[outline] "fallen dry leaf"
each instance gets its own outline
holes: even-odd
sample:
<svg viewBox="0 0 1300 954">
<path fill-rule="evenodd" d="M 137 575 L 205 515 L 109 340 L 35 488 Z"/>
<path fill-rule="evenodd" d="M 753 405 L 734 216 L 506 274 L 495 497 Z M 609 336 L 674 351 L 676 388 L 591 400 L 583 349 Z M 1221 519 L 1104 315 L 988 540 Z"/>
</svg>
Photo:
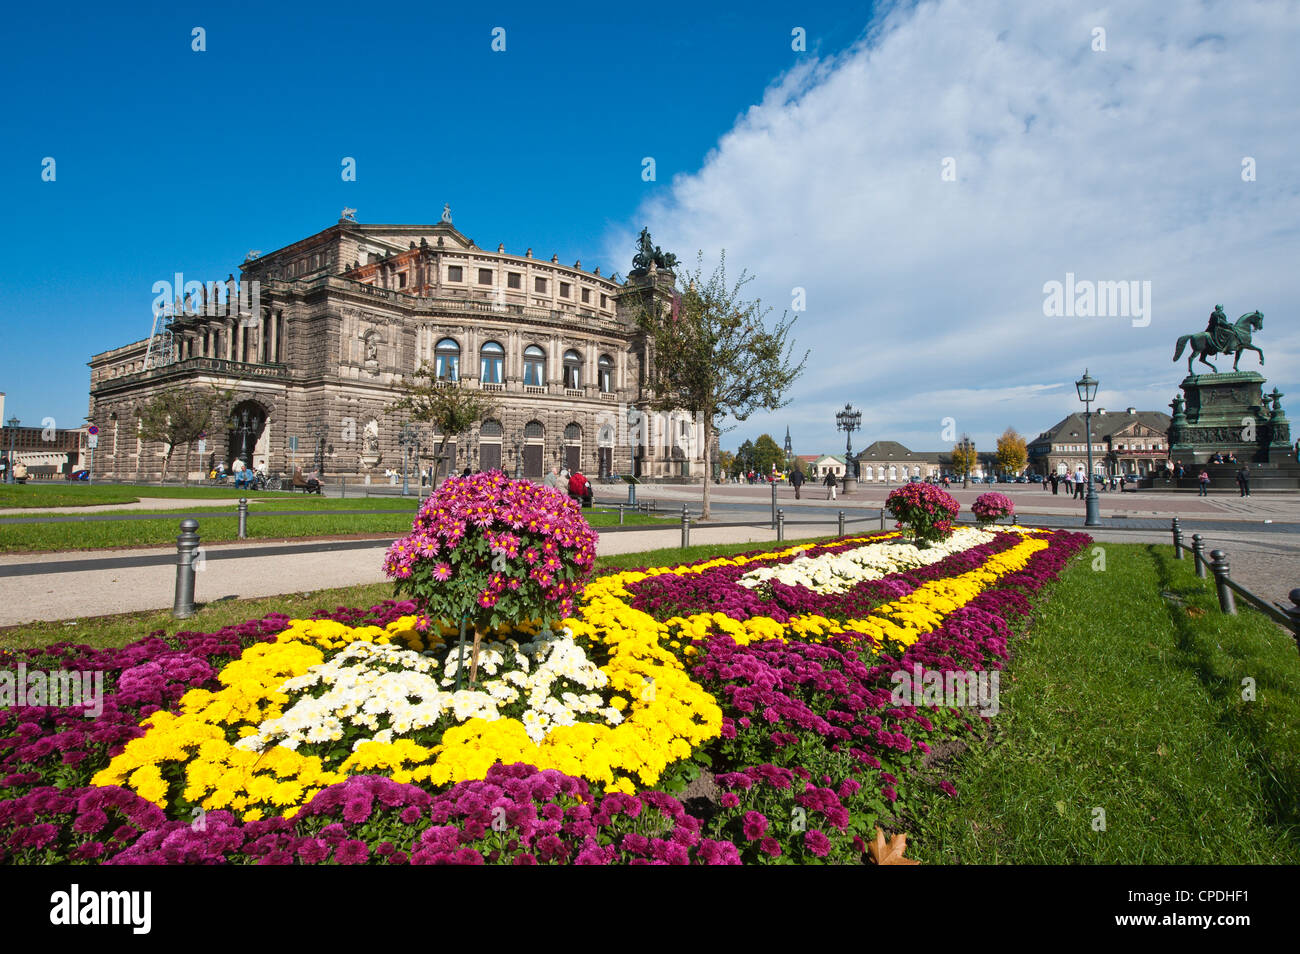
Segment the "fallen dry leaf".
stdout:
<svg viewBox="0 0 1300 954">
<path fill-rule="evenodd" d="M 1189 607 L 1186 612 L 1189 617 L 1194 618 L 1198 618 L 1204 615 L 1205 611 L 1202 609 L 1197 607 Z"/>
<path fill-rule="evenodd" d="M 877 827 L 875 842 L 868 844 L 868 851 L 871 861 L 878 865 L 920 865 L 919 861 L 905 858 L 904 854 L 906 849 L 907 837 L 904 833 L 895 834 L 887 844 L 882 828 Z"/>
</svg>

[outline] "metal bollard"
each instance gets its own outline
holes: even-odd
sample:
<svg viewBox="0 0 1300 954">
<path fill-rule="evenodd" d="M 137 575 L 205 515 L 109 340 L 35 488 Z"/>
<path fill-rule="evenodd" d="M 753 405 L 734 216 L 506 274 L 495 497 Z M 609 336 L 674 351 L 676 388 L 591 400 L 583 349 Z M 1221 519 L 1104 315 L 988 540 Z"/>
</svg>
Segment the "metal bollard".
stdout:
<svg viewBox="0 0 1300 954">
<path fill-rule="evenodd" d="M 1236 615 L 1235 603 L 1233 589 L 1228 585 L 1229 573 L 1229 561 L 1225 551 L 1218 549 L 1211 551 L 1211 569 L 1214 575 L 1221 611 L 1228 615 Z"/>
<path fill-rule="evenodd" d="M 842 510 L 838 510 L 838 536 L 844 536 L 845 532 L 845 512 Z"/>
<path fill-rule="evenodd" d="M 690 517 L 687 505 L 683 504 L 681 514 L 681 547 L 684 549 L 690 546 Z"/>
<path fill-rule="evenodd" d="M 634 507 L 637 505 L 636 494 L 635 490 L 636 486 L 634 482 L 628 482 L 628 505 Z"/>
<path fill-rule="evenodd" d="M 345 499 L 346 495 L 346 478 L 341 475 L 340 480 L 340 497 Z"/>
<path fill-rule="evenodd" d="M 783 509 L 778 509 L 776 525 L 777 541 L 782 542 L 785 538 L 785 518 Z"/>
<path fill-rule="evenodd" d="M 624 504 L 620 503 L 618 506 L 618 510 L 619 518 L 618 522 L 620 526 L 624 524 Z"/>
<path fill-rule="evenodd" d="M 880 530 L 884 531 L 885 527 L 885 511 L 883 507 L 880 511 Z"/>
<path fill-rule="evenodd" d="M 238 539 L 246 539 L 247 535 L 248 503 L 246 498 L 240 498 L 238 504 L 238 528 L 237 535 Z"/>
<path fill-rule="evenodd" d="M 1175 559 L 1180 560 L 1184 559 L 1182 540 L 1182 534 L 1180 528 L 1179 521 L 1176 517 L 1172 519 L 1171 528 L 1173 540 L 1174 554 Z"/>
<path fill-rule="evenodd" d="M 194 558 L 200 544 L 198 533 L 198 522 L 193 519 L 185 519 L 180 523 L 181 533 L 177 540 L 178 555 L 173 614 L 174 618 L 188 618 L 194 614 L 195 579 Z"/>
<path fill-rule="evenodd" d="M 1193 534 L 1192 543 L 1193 558 L 1195 563 L 1195 572 L 1197 577 L 1202 579 L 1206 578 L 1204 558 L 1204 542 L 1201 534 Z"/>
</svg>

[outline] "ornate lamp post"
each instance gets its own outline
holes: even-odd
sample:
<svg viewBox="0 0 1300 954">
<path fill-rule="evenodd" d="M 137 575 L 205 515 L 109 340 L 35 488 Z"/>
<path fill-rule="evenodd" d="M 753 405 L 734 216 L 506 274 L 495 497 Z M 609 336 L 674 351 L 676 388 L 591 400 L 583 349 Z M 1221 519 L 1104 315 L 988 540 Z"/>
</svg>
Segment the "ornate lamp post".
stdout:
<svg viewBox="0 0 1300 954">
<path fill-rule="evenodd" d="M 235 429 L 240 436 L 240 452 L 236 456 L 244 460 L 245 465 L 252 467 L 252 458 L 250 446 L 250 436 L 260 431 L 262 424 L 261 418 L 256 411 L 245 408 L 240 413 L 237 419 L 238 423 Z"/>
<path fill-rule="evenodd" d="M 836 413 L 837 430 L 843 430 L 846 434 L 846 481 L 849 477 L 851 468 L 852 477 L 856 480 L 859 476 L 859 470 L 857 462 L 852 460 L 851 441 L 851 433 L 861 427 L 861 411 L 853 409 L 850 403 L 846 403 L 844 409 Z"/>
<path fill-rule="evenodd" d="M 961 443 L 963 454 L 962 453 L 963 489 L 968 488 L 971 463 L 972 443 L 968 435 L 963 435 Z"/>
<path fill-rule="evenodd" d="M 1085 376 L 1075 383 L 1079 399 L 1085 404 L 1085 414 L 1088 468 L 1087 480 L 1088 488 L 1085 500 L 1085 526 L 1100 526 L 1099 507 L 1093 476 L 1093 468 L 1092 445 L 1090 425 L 1090 403 L 1095 400 L 1099 381 L 1091 378 L 1085 368 Z"/>
<path fill-rule="evenodd" d="M 515 476 L 515 480 L 523 480 L 523 474 L 522 451 L 523 441 L 522 430 L 517 430 L 513 436 L 513 443 L 516 461 Z"/>
<path fill-rule="evenodd" d="M 418 441 L 413 427 L 408 423 L 401 428 L 398 444 L 403 448 L 403 471 L 402 496 L 408 495 L 408 477 L 410 453 Z"/>
<path fill-rule="evenodd" d="M 6 423 L 9 430 L 9 453 L 8 464 L 6 468 L 6 482 L 10 484 L 14 484 L 14 478 L 13 474 L 15 453 L 14 454 L 16 428 L 20 425 L 20 420 L 15 416 L 9 419 Z"/>
</svg>

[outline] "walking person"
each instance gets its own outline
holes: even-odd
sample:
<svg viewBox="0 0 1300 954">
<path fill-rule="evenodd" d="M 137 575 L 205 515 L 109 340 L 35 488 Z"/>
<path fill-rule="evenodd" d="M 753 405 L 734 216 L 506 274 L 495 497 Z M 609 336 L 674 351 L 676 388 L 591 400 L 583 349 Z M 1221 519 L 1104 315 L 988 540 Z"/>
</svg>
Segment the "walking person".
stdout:
<svg viewBox="0 0 1300 954">
<path fill-rule="evenodd" d="M 790 475 L 789 480 L 790 484 L 794 487 L 796 500 L 801 499 L 801 487 L 804 482 L 804 476 L 801 469 L 796 465 L 793 471 Z"/>
<path fill-rule="evenodd" d="M 1240 490 L 1240 496 L 1244 497 L 1250 495 L 1249 484 L 1249 471 L 1246 465 L 1243 464 L 1241 468 L 1237 471 L 1236 477 Z"/>
<path fill-rule="evenodd" d="M 1089 478 L 1082 472 L 1078 472 L 1075 478 L 1075 499 L 1083 499 L 1085 487 Z"/>
<path fill-rule="evenodd" d="M 1059 491 L 1059 482 L 1060 478 L 1058 474 L 1054 472 L 1050 476 L 1051 491 L 1053 495 L 1057 495 Z"/>
<path fill-rule="evenodd" d="M 1199 496 L 1208 496 L 1208 490 L 1210 479 L 1208 472 L 1203 468 L 1198 477 L 1199 485 Z"/>
<path fill-rule="evenodd" d="M 825 478 L 824 483 L 827 488 L 827 500 L 836 500 L 837 484 L 836 476 L 833 471 L 828 470 Z"/>
</svg>

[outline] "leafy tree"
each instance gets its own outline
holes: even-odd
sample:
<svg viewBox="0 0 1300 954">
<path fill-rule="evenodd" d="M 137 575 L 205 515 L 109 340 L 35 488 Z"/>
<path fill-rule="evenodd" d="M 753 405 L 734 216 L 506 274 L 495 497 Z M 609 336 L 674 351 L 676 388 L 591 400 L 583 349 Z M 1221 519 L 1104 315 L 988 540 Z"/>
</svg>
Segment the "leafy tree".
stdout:
<svg viewBox="0 0 1300 954">
<path fill-rule="evenodd" d="M 218 410 L 228 404 L 233 395 L 232 390 L 210 389 L 175 388 L 155 394 L 141 409 L 139 434 L 142 441 L 162 443 L 166 449 L 161 478 L 165 484 L 169 464 L 177 446 L 185 446 L 185 481 L 187 485 L 191 445 L 209 429 Z"/>
<path fill-rule="evenodd" d="M 997 441 L 996 459 L 1003 472 L 1018 476 L 1024 469 L 1027 463 L 1027 445 L 1025 440 L 1014 428 L 1008 427 Z"/>
<path fill-rule="evenodd" d="M 755 442 L 755 469 L 764 477 L 770 475 L 774 470 L 782 470 L 786 460 L 783 448 L 768 434 L 761 434 Z"/>
<path fill-rule="evenodd" d="M 954 445 L 952 456 L 953 470 L 956 475 L 967 478 L 978 462 L 978 455 L 975 443 L 964 437 L 962 442 Z"/>
<path fill-rule="evenodd" d="M 719 452 L 719 472 L 724 475 L 732 476 L 737 472 L 738 468 L 736 454 L 725 450 Z"/>
<path fill-rule="evenodd" d="M 746 472 L 754 467 L 755 457 L 755 449 L 752 441 L 747 440 L 740 445 L 737 452 L 736 459 L 736 469 L 737 473 Z"/>
<path fill-rule="evenodd" d="M 712 275 L 705 277 L 702 252 L 698 253 L 696 270 L 682 273 L 686 285 L 675 308 L 670 309 L 650 294 L 636 317 L 651 346 L 653 356 L 646 379 L 654 395 L 651 406 L 658 411 L 685 410 L 704 425 L 705 474 L 711 473 L 710 452 L 726 418 L 742 422 L 757 410 L 776 410 L 789 402 L 788 391 L 805 367 L 808 352 L 795 364 L 790 334 L 794 321 L 783 316 L 769 328 L 761 301 L 744 301 L 739 297 L 744 285 L 753 279 L 742 271 L 736 283 L 728 284 L 725 269 L 725 251 Z M 710 480 L 703 481 L 701 519 L 710 519 Z M 768 438 L 776 450 L 775 463 L 781 463 L 782 449 Z M 765 473 L 770 470 L 770 461 L 759 460 Z"/>
<path fill-rule="evenodd" d="M 445 476 L 443 469 L 450 466 L 444 457 L 448 441 L 472 430 L 473 426 L 496 413 L 496 406 L 479 393 L 461 387 L 460 382 L 437 378 L 433 366 L 425 361 L 412 377 L 404 377 L 399 386 L 401 397 L 389 407 L 389 411 L 408 410 L 412 421 L 431 425 L 441 436 L 437 452 L 439 476 Z"/>
</svg>

